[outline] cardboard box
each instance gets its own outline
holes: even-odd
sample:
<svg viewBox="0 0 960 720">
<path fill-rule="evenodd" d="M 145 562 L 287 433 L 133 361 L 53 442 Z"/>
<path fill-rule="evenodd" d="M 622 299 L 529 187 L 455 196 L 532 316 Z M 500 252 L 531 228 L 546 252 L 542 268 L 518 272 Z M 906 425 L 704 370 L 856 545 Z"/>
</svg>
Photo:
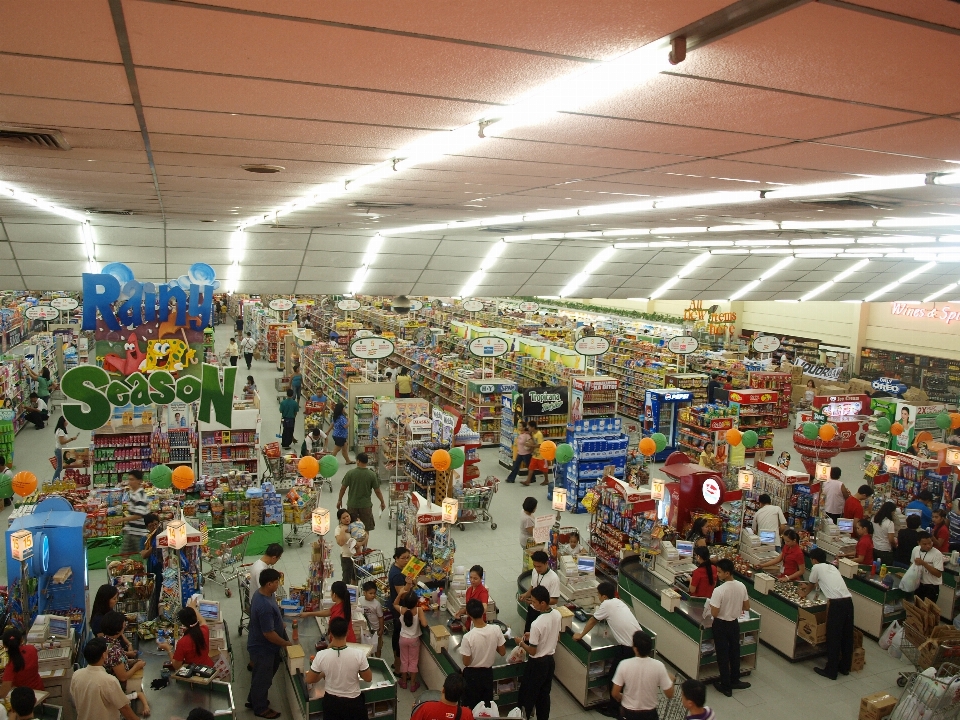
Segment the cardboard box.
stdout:
<svg viewBox="0 0 960 720">
<path fill-rule="evenodd" d="M 304 665 L 305 651 L 298 643 L 285 648 L 287 663 L 291 676 L 295 676 L 297 672 L 303 672 L 307 669 Z"/>
<path fill-rule="evenodd" d="M 885 691 L 881 691 L 862 698 L 858 720 L 881 720 L 892 713 L 898 701 L 896 697 Z"/>
<path fill-rule="evenodd" d="M 441 653 L 447 647 L 450 634 L 446 626 L 444 625 L 434 625 L 430 627 L 430 641 L 432 649 L 437 653 Z"/>
<path fill-rule="evenodd" d="M 776 580 L 773 576 L 763 572 L 754 574 L 754 587 L 758 593 L 765 595 L 769 594 L 770 591 L 773 590 Z"/>
<path fill-rule="evenodd" d="M 557 605 L 556 607 L 561 617 L 561 623 L 560 632 L 563 633 L 571 626 L 574 615 L 572 611 L 564 605 Z"/>
<path fill-rule="evenodd" d="M 851 671 L 856 672 L 862 671 L 865 666 L 865 650 L 861 647 L 855 649 L 853 652 L 851 666 Z"/>
<path fill-rule="evenodd" d="M 858 569 L 858 564 L 852 560 L 845 558 L 840 558 L 838 561 L 838 568 L 842 576 L 848 578 L 853 578 L 856 576 Z"/>
<path fill-rule="evenodd" d="M 797 634 L 800 638 L 813 645 L 823 644 L 826 639 L 826 629 L 827 611 L 825 610 L 815 613 L 809 611 L 801 608 L 798 612 Z"/>
<path fill-rule="evenodd" d="M 863 648 L 863 634 L 859 629 L 854 629 L 854 649 Z"/>
</svg>

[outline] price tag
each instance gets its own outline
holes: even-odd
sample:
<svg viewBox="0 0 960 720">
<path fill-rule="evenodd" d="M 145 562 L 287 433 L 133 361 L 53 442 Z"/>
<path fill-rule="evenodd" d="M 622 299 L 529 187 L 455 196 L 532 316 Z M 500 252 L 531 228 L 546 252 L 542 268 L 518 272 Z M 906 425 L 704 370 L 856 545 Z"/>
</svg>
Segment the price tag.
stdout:
<svg viewBox="0 0 960 720">
<path fill-rule="evenodd" d="M 691 336 L 677 336 L 670 339 L 667 344 L 668 350 L 675 354 L 682 355 L 690 354 L 696 351 L 699 345 L 697 339 Z"/>
</svg>

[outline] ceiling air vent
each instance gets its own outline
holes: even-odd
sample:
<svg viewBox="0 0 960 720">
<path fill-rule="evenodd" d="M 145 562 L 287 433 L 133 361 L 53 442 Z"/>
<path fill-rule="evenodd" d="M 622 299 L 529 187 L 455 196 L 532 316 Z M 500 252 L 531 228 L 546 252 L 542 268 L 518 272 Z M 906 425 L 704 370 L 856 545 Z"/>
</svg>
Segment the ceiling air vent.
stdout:
<svg viewBox="0 0 960 720">
<path fill-rule="evenodd" d="M 71 148 L 61 132 L 57 130 L 0 125 L 0 145 L 27 148 L 70 150 Z"/>
<path fill-rule="evenodd" d="M 795 202 L 809 206 L 820 207 L 826 209 L 867 209 L 886 210 L 893 209 L 901 205 L 899 202 L 886 200 L 881 201 L 879 200 L 861 199 L 849 197 L 844 197 L 840 198 L 821 198 L 813 200 L 796 200 Z"/>
<path fill-rule="evenodd" d="M 251 165 L 242 165 L 241 168 L 248 172 L 260 174 L 273 174 L 281 172 L 286 169 L 282 166 L 259 164 L 255 164 Z"/>
<path fill-rule="evenodd" d="M 370 210 L 391 209 L 395 209 L 407 207 L 412 207 L 413 203 L 398 203 L 388 202 L 366 201 L 349 202 L 348 207 Z"/>
<path fill-rule="evenodd" d="M 135 212 L 131 210 L 119 209 L 95 208 L 84 208 L 87 213 L 103 215 L 124 216 L 131 216 L 135 214 Z"/>
</svg>

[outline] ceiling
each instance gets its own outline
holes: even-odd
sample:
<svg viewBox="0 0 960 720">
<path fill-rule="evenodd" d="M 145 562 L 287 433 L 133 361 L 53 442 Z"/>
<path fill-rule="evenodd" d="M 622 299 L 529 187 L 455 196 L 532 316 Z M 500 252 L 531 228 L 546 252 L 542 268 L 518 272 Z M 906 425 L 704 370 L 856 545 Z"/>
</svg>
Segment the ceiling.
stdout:
<svg viewBox="0 0 960 720">
<path fill-rule="evenodd" d="M 760 190 L 881 175 L 960 172 L 960 4 L 951 0 L 772 1 L 769 17 L 740 26 L 732 0 L 607 0 L 584 8 L 561 0 L 405 3 L 398 0 L 276 0 L 268 5 L 252 0 L 75 0 L 71 2 L 0 0 L 0 125 L 60 130 L 72 149 L 33 149 L 0 143 L 0 181 L 87 215 L 94 228 L 99 263 L 126 262 L 143 281 L 176 278 L 190 262 L 205 261 L 227 278 L 233 232 L 241 219 L 268 213 L 327 182 L 340 182 L 392 157 L 410 143 L 463 126 L 549 82 L 681 31 L 694 39 L 702 19 L 720 18 L 730 29 L 694 43 L 683 62 L 608 99 L 501 133 L 491 132 L 460 152 L 417 165 L 324 202 L 247 229 L 238 285 L 240 292 L 314 293 L 347 292 L 372 234 L 387 228 L 724 191 Z M 387 237 L 362 286 L 365 294 L 456 295 L 498 238 L 523 233 L 561 233 L 778 221 L 872 220 L 960 213 L 960 186 L 856 194 L 857 203 L 770 201 L 573 218 L 471 230 L 407 233 Z M 86 260 L 78 224 L 0 195 L 0 289 L 78 289 Z M 611 240 L 555 238 L 511 243 L 474 291 L 478 295 L 555 295 Z M 621 249 L 574 293 L 582 297 L 647 297 L 704 249 L 689 247 Z M 783 259 L 773 254 L 716 254 L 660 297 L 671 299 L 725 299 Z M 798 259 L 741 299 L 797 299 L 857 262 L 842 256 Z M 880 257 L 819 296 L 817 300 L 857 300 L 925 263 L 911 258 Z M 960 262 L 942 262 L 881 298 L 917 300 L 960 278 Z M 829 237 L 881 237 L 884 232 L 870 228 L 858 231 L 725 233 L 723 240 L 790 240 Z M 959 228 L 897 230 L 930 238 L 916 241 L 926 247 Z M 256 164 L 283 166 L 277 174 L 252 174 L 241 167 Z"/>
</svg>

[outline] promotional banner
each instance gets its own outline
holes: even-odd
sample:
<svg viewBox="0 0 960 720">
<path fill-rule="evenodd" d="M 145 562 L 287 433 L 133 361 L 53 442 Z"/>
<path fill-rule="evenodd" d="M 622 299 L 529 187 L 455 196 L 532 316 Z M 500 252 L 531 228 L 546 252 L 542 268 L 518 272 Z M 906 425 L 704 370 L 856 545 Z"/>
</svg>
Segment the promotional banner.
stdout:
<svg viewBox="0 0 960 720">
<path fill-rule="evenodd" d="M 804 375 L 811 377 L 828 380 L 834 380 L 838 381 L 842 372 L 842 368 L 831 368 L 821 365 L 815 364 L 801 358 L 796 358 L 794 364 L 801 367 Z"/>
<path fill-rule="evenodd" d="M 550 414 L 566 415 L 568 411 L 568 387 L 545 387 L 525 389 L 522 393 L 523 399 L 523 413 L 525 417 Z"/>
</svg>

